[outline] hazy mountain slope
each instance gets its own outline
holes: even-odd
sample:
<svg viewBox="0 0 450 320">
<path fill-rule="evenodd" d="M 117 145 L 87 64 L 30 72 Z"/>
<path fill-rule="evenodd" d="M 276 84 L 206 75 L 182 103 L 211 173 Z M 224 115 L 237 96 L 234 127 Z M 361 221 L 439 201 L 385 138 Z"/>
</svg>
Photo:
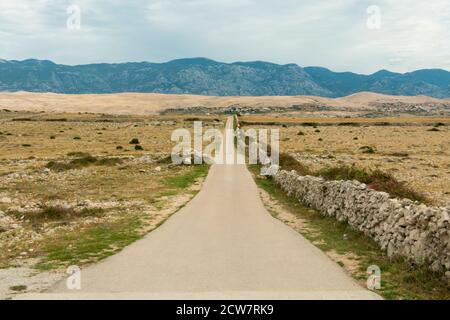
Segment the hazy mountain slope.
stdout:
<svg viewBox="0 0 450 320">
<path fill-rule="evenodd" d="M 0 60 L 0 91 L 17 91 L 71 93 L 108 93 L 131 92 L 185 94 L 228 96 L 272 96 L 311 95 L 326 97 L 339 97 L 362 91 L 367 91 L 395 95 L 426 95 L 441 98 L 450 97 L 450 72 L 438 69 L 422 70 L 401 74 L 383 70 L 371 75 L 364 75 L 348 72 L 340 73 L 317 67 L 302 68 L 294 64 L 280 65 L 261 61 L 249 62 L 222 63 L 203 58 L 173 60 L 166 63 L 149 63 L 95 64 L 75 66 L 58 65 L 50 61 L 35 60 L 15 61 Z"/>
</svg>

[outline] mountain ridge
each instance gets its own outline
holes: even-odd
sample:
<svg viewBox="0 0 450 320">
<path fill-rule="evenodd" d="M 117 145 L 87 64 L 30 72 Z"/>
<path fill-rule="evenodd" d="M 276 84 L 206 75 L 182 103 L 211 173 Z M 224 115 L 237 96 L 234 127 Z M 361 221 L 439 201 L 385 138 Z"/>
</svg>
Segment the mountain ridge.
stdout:
<svg viewBox="0 0 450 320">
<path fill-rule="evenodd" d="M 0 60 L 0 91 L 5 92 L 27 91 L 32 92 L 47 92 L 77 94 L 119 93 L 128 92 L 144 93 L 189 94 L 213 96 L 284 96 L 309 95 L 334 98 L 341 97 L 364 91 L 384 94 L 409 96 L 424 95 L 437 98 L 450 98 L 450 72 L 442 69 L 424 69 L 403 73 L 397 73 L 386 70 L 380 70 L 369 75 L 350 72 L 336 72 L 320 66 L 302 67 L 296 64 L 279 64 L 263 61 L 240 61 L 225 63 L 206 58 L 198 57 L 178 59 L 162 63 L 143 62 L 99 63 L 80 65 L 69 65 L 57 64 L 49 60 L 28 59 L 23 61 L 13 60 Z"/>
</svg>

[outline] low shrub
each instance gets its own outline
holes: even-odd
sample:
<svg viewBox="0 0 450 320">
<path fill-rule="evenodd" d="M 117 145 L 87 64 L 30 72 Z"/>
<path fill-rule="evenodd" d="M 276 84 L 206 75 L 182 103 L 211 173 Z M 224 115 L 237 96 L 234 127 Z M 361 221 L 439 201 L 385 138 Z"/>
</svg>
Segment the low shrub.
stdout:
<svg viewBox="0 0 450 320">
<path fill-rule="evenodd" d="M 76 157 L 68 162 L 53 161 L 47 162 L 46 168 L 56 172 L 60 172 L 75 169 L 79 169 L 93 165 L 102 166 L 113 166 L 119 164 L 123 162 L 123 160 L 119 158 L 106 158 L 98 159 L 88 153 L 78 152 L 72 152 L 67 155 Z"/>
<path fill-rule="evenodd" d="M 368 170 L 356 167 L 357 166 L 334 166 L 326 167 L 316 171 L 311 170 L 305 165 L 290 155 L 285 153 L 280 153 L 280 167 L 284 170 L 295 170 L 300 175 L 304 175 L 317 176 L 329 181 L 336 180 L 356 180 L 365 184 L 370 188 L 379 191 L 387 192 L 390 196 L 400 198 L 406 198 L 414 201 L 418 201 L 424 203 L 430 203 L 430 200 L 424 195 L 410 188 L 406 183 L 398 181 L 395 177 L 388 173 L 383 172 L 379 170 Z"/>
<path fill-rule="evenodd" d="M 363 146 L 358 149 L 360 149 L 362 153 L 372 154 L 375 153 L 375 149 L 373 147 L 369 146 Z"/>
<path fill-rule="evenodd" d="M 428 199 L 423 195 L 413 190 L 403 182 L 399 182 L 395 177 L 388 173 L 383 172 L 379 170 L 367 170 L 353 166 L 340 166 L 338 167 L 330 167 L 324 168 L 316 172 L 315 175 L 319 176 L 327 180 L 355 180 L 367 184 L 369 188 L 379 191 L 383 191 L 389 194 L 393 197 L 410 199 L 415 201 L 424 202 L 428 202 Z"/>
<path fill-rule="evenodd" d="M 311 172 L 308 167 L 303 164 L 290 155 L 286 153 L 280 153 L 279 158 L 279 163 L 282 169 L 287 170 L 293 170 L 297 171 L 300 175 L 311 175 Z"/>
<path fill-rule="evenodd" d="M 37 211 L 24 211 L 17 212 L 13 211 L 9 213 L 20 219 L 28 220 L 33 226 L 38 226 L 44 223 L 49 222 L 61 222 L 73 220 L 77 218 L 90 217 L 95 217 L 102 216 L 104 212 L 102 209 L 98 208 L 93 209 L 89 208 L 85 208 L 80 210 L 76 210 L 70 207 L 56 206 L 50 206 L 44 205 Z"/>
<path fill-rule="evenodd" d="M 139 145 L 140 143 L 138 138 L 134 138 L 130 140 L 129 144 L 132 144 Z"/>
<path fill-rule="evenodd" d="M 394 152 L 389 154 L 390 156 L 401 157 L 409 157 L 409 154 L 406 152 Z"/>
</svg>

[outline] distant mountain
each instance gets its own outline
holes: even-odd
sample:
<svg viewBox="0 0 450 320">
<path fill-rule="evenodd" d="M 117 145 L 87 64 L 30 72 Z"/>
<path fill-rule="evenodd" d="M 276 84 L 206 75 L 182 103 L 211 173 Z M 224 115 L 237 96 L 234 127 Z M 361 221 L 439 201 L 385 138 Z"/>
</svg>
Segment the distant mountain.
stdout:
<svg viewBox="0 0 450 320">
<path fill-rule="evenodd" d="M 424 95 L 440 98 L 450 97 L 450 72 L 439 69 L 420 70 L 402 74 L 382 70 L 370 75 L 365 75 L 348 72 L 336 72 L 320 67 L 309 67 L 303 68 L 295 64 L 280 65 L 261 61 L 248 62 L 223 63 L 203 58 L 173 60 L 166 63 L 151 63 L 147 62 L 112 64 L 94 64 L 74 66 L 56 64 L 50 61 L 33 59 L 21 61 L 0 60 L 0 91 L 17 91 L 71 93 L 108 93 L 131 92 L 214 95 L 221 96 L 249 96 L 312 95 L 326 97 L 339 97 L 363 91 L 395 95 Z"/>
</svg>

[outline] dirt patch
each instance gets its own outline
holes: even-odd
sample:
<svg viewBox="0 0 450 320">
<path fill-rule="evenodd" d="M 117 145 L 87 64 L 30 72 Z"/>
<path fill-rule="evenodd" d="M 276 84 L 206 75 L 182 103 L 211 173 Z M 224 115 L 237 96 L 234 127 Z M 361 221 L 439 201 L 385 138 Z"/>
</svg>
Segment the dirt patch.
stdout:
<svg viewBox="0 0 450 320">
<path fill-rule="evenodd" d="M 299 217 L 288 210 L 281 204 L 270 196 L 265 190 L 259 188 L 260 196 L 267 210 L 276 218 L 285 223 L 295 230 L 299 232 L 311 232 L 314 231 L 310 228 L 305 220 Z"/>
</svg>

